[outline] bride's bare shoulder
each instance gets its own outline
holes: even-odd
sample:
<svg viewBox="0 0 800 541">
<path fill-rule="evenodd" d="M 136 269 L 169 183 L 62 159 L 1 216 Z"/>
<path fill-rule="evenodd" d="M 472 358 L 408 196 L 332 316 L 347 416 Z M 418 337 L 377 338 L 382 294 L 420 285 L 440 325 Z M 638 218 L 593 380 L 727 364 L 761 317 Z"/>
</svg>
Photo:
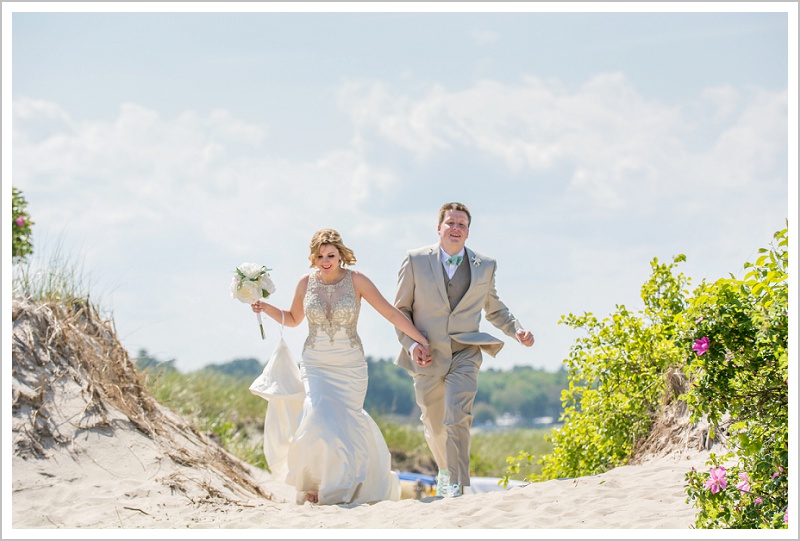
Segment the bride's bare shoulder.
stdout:
<svg viewBox="0 0 800 541">
<path fill-rule="evenodd" d="M 357 270 L 350 270 L 351 276 L 353 281 L 358 283 L 367 282 L 371 280 L 363 273 Z"/>
</svg>

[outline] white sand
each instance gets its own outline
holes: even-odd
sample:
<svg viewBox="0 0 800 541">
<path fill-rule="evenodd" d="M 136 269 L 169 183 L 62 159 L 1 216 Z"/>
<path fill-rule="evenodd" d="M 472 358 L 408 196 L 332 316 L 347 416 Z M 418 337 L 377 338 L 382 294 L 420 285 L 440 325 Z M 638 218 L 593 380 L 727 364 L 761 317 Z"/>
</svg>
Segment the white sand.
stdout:
<svg viewBox="0 0 800 541">
<path fill-rule="evenodd" d="M 692 468 L 704 469 L 708 452 L 682 450 L 635 465 L 619 467 L 602 475 L 546 482 L 452 499 L 409 499 L 348 507 L 295 503 L 293 490 L 270 479 L 269 474 L 239 461 L 187 425 L 185 421 L 127 385 L 131 365 L 118 348 L 105 349 L 97 363 L 88 365 L 85 358 L 97 342 L 75 334 L 79 322 L 70 323 L 72 331 L 47 335 L 48 347 L 42 347 L 43 329 L 50 334 L 55 324 L 42 311 L 18 313 L 15 308 L 14 346 L 12 453 L 4 453 L 4 490 L 3 511 L 3 538 L 414 538 L 512 538 L 551 537 L 628 538 L 687 538 L 703 533 L 692 529 L 695 511 L 686 501 L 684 474 Z M 75 352 L 82 362 L 63 357 L 63 351 Z M 70 343 L 69 349 L 59 349 L 58 343 Z M 534 535 L 530 529 L 548 530 Z"/>
<path fill-rule="evenodd" d="M 387 529 L 471 529 L 496 528 L 509 529 L 642 528 L 689 530 L 694 522 L 694 509 L 685 502 L 684 475 L 692 466 L 703 469 L 705 456 L 700 454 L 682 459 L 667 458 L 655 459 L 641 465 L 620 467 L 601 475 L 567 480 L 554 480 L 501 491 L 467 495 L 454 499 L 405 500 L 350 507 L 295 504 L 293 493 L 261 473 L 259 483 L 276 501 L 225 489 L 223 478 L 214 472 L 179 467 L 163 457 L 158 449 L 135 432 L 128 431 L 109 437 L 93 434 L 76 441 L 72 450 L 60 452 L 47 459 L 13 459 L 13 528 L 228 528 L 331 529 L 342 528 Z M 226 495 L 207 502 L 169 487 L 167 481 L 172 475 L 188 481 L 191 486 L 209 484 Z"/>
<path fill-rule="evenodd" d="M 564 480 L 555 480 L 494 492 L 467 495 L 453 499 L 411 499 L 350 507 L 295 504 L 293 491 L 269 478 L 269 473 L 241 464 L 272 499 L 263 498 L 242 488 L 213 467 L 183 466 L 170 459 L 154 441 L 132 427 L 123 419 L 116 419 L 117 429 L 74 431 L 71 444 L 49 449 L 47 458 L 12 457 L 12 529 L 143 529 L 275 529 L 302 530 L 305 537 L 355 537 L 352 533 L 337 534 L 319 529 L 375 529 L 378 537 L 391 536 L 391 529 L 447 529 L 455 532 L 437 532 L 437 537 L 463 537 L 466 529 L 681 529 L 681 537 L 691 532 L 695 511 L 686 501 L 684 474 L 693 467 L 703 469 L 707 453 L 655 458 L 640 465 L 621 466 L 601 475 Z M 213 443 L 178 432 L 170 437 L 186 447 L 206 445 L 222 453 Z M 78 410 L 63 402 L 63 412 Z M 114 537 L 114 532 L 104 531 L 103 536 Z M 39 530 L 36 537 L 51 537 Z"/>
</svg>

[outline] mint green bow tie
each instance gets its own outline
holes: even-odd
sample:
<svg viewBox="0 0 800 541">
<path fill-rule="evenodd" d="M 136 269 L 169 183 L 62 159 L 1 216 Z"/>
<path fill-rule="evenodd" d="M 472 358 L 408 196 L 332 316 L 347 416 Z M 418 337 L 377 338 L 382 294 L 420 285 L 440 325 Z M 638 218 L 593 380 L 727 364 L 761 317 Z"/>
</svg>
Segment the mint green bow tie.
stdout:
<svg viewBox="0 0 800 541">
<path fill-rule="evenodd" d="M 446 263 L 452 265 L 459 266 L 463 259 L 463 256 L 458 255 L 456 256 L 452 256 L 446 260 Z"/>
</svg>

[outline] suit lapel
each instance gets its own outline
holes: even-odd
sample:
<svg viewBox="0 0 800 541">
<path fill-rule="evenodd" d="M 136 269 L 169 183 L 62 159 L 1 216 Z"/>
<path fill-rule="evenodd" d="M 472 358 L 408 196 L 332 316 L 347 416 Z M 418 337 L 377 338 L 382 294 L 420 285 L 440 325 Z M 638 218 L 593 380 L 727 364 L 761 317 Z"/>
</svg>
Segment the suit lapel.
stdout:
<svg viewBox="0 0 800 541">
<path fill-rule="evenodd" d="M 443 267 L 440 258 L 440 246 L 437 244 L 431 248 L 431 252 L 429 255 L 429 260 L 432 274 L 435 282 L 442 297 L 443 302 L 449 307 L 449 301 L 443 277 Z"/>
<path fill-rule="evenodd" d="M 465 246 L 465 252 L 464 261 L 461 263 L 468 265 L 468 270 L 470 274 L 470 280 L 468 288 L 453 310 L 455 312 L 459 306 L 472 292 L 477 280 L 479 269 L 472 264 L 472 261 L 474 257 L 474 253 L 469 248 Z"/>
</svg>

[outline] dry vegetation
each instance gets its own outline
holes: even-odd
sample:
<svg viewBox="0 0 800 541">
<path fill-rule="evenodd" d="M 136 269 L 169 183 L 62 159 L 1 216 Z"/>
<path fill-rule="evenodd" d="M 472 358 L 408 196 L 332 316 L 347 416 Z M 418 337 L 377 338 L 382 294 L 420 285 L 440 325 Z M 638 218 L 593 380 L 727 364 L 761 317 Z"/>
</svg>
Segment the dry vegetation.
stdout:
<svg viewBox="0 0 800 541">
<path fill-rule="evenodd" d="M 656 415 L 648 437 L 634 445 L 628 464 L 640 464 L 652 458 L 710 449 L 716 444 L 720 444 L 719 455 L 724 451 L 726 437 L 724 429 L 713 433 L 707 421 L 692 422 L 689 415 L 687 404 L 678 397 L 688 391 L 690 383 L 683 371 L 673 368 L 665 373 L 665 387 L 661 408 Z"/>
<path fill-rule="evenodd" d="M 173 412 L 157 403 L 147 391 L 126 352 L 119 343 L 112 322 L 102 319 L 89 303 L 38 303 L 18 298 L 13 301 L 12 387 L 13 445 L 15 460 L 36 461 L 65 451 L 80 455 L 87 433 L 113 438 L 120 431 L 135 431 L 152 442 L 170 465 L 159 480 L 163 485 L 183 492 L 193 502 L 222 498 L 245 499 L 255 496 L 270 498 L 252 478 L 246 465 L 206 438 Z"/>
</svg>

